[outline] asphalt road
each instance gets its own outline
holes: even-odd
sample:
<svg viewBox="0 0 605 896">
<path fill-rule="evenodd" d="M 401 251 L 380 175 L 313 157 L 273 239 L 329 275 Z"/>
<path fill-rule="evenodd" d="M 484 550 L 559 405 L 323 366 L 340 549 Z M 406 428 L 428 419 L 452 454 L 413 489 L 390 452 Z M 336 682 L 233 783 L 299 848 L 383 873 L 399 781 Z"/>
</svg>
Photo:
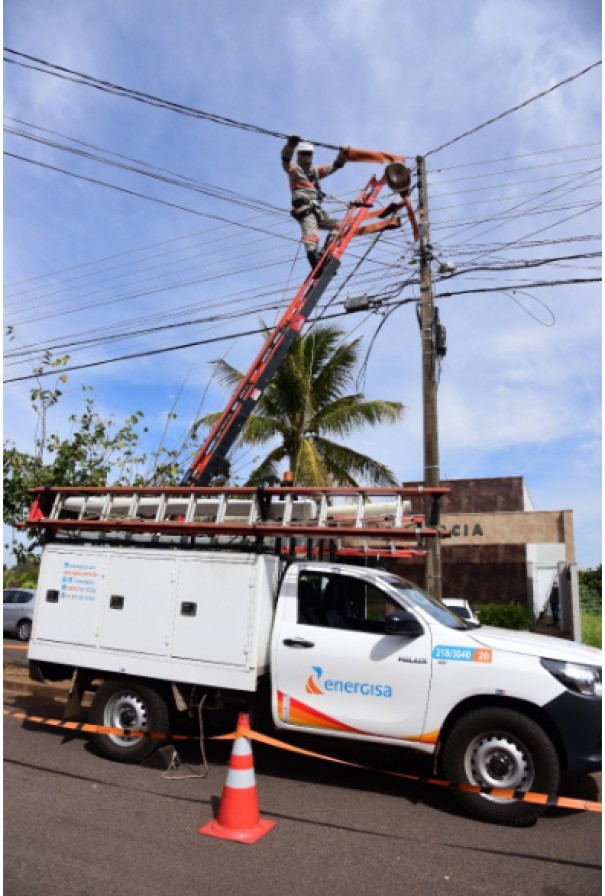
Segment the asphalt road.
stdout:
<svg viewBox="0 0 605 896">
<path fill-rule="evenodd" d="M 28 645 L 20 642 L 15 638 L 5 638 L 3 640 L 3 660 L 4 664 L 10 664 L 24 667 L 28 667 L 27 652 Z"/>
<path fill-rule="evenodd" d="M 256 845 L 247 846 L 199 836 L 198 829 L 212 818 L 224 783 L 231 746 L 228 742 L 208 742 L 209 776 L 203 779 L 166 780 L 160 770 L 112 763 L 95 755 L 87 737 L 4 717 L 4 882 L 6 896 L 76 896 L 123 892 L 153 896 L 162 893 L 263 896 L 343 894 L 456 894 L 558 896 L 590 896 L 601 893 L 601 815 L 551 809 L 533 828 L 518 830 L 482 824 L 466 816 L 447 792 L 424 785 L 393 779 L 253 745 L 261 814 L 278 825 Z M 323 740 L 299 741 L 303 745 L 349 759 L 417 774 L 431 774 L 427 761 L 388 750 Z M 59 705 L 40 698 L 5 694 L 5 707 L 60 718 Z M 198 774 L 201 770 L 198 745 L 178 746 L 184 765 L 171 774 Z M 568 779 L 563 790 L 569 796 L 597 797 L 593 778 Z"/>
</svg>

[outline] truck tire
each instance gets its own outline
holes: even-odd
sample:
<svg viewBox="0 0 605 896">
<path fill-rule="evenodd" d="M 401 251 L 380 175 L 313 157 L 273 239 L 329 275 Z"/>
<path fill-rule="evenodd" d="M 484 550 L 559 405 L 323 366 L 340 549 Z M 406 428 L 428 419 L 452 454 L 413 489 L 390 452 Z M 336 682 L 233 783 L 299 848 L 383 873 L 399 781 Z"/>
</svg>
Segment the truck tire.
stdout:
<svg viewBox="0 0 605 896">
<path fill-rule="evenodd" d="M 534 721 L 517 711 L 503 708 L 486 708 L 472 711 L 457 721 L 446 740 L 443 755 L 443 771 L 447 780 L 453 783 L 462 783 L 528 791 L 552 795 L 557 794 L 560 778 L 560 764 L 555 748 L 545 731 Z M 532 825 L 548 807 L 489 795 L 453 790 L 454 795 L 467 811 L 480 820 L 505 825 L 522 827 Z"/>
<path fill-rule="evenodd" d="M 166 739 L 154 740 L 147 738 L 132 738 L 115 734 L 93 734 L 93 741 L 100 753 L 113 760 L 125 763 L 139 763 L 168 740 L 171 727 L 168 705 L 161 694 L 150 686 L 124 680 L 107 680 L 98 688 L 91 704 L 90 717 L 92 724 L 125 729 L 139 730 L 166 735 Z"/>
</svg>

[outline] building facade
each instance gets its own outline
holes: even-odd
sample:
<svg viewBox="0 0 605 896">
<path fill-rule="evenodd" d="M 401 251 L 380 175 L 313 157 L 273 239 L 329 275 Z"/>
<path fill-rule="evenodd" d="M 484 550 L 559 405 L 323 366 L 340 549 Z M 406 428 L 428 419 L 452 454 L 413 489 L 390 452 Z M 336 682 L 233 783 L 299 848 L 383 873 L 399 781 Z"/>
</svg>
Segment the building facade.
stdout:
<svg viewBox="0 0 605 896">
<path fill-rule="evenodd" d="M 535 509 L 523 477 L 496 477 L 480 479 L 461 479 L 441 482 L 452 491 L 441 499 L 441 523 L 452 535 L 441 542 L 442 564 L 442 596 L 466 598 L 472 604 L 520 602 L 527 607 L 536 618 L 547 604 L 553 583 L 558 581 L 562 598 L 571 596 L 571 578 L 577 571 L 576 565 L 572 510 L 540 511 Z M 424 561 L 408 560 L 387 561 L 389 569 L 424 586 Z M 562 623 L 567 626 L 563 631 L 572 631 L 572 606 L 568 606 Z M 414 513 L 424 513 L 423 499 L 413 499 L 412 508 Z M 422 483 L 403 483 L 416 486 Z"/>
</svg>

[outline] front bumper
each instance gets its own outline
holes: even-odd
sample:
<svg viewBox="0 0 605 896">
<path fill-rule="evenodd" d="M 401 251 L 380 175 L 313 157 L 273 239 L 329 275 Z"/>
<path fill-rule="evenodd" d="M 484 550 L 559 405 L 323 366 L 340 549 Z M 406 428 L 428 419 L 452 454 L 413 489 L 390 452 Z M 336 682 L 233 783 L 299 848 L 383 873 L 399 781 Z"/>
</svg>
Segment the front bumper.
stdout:
<svg viewBox="0 0 605 896">
<path fill-rule="evenodd" d="M 585 773 L 600 771 L 602 767 L 602 698 L 586 697 L 566 691 L 543 707 L 556 726 L 563 740 L 567 761 L 566 767 L 568 771 Z"/>
</svg>

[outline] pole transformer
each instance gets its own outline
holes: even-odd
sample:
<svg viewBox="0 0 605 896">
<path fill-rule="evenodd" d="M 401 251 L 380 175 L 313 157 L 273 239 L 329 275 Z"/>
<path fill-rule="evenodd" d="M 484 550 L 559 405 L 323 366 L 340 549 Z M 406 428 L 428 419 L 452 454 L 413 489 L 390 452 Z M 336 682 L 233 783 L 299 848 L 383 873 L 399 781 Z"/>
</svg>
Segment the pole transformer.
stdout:
<svg viewBox="0 0 605 896">
<path fill-rule="evenodd" d="M 431 267 L 432 253 L 429 236 L 429 223 L 425 158 L 417 155 L 418 215 L 419 230 L 420 286 L 419 320 L 421 331 L 422 360 L 424 452 L 424 485 L 428 488 L 438 487 L 440 483 L 436 365 L 436 320 L 432 286 Z M 442 595 L 441 560 L 440 537 L 428 540 L 425 573 L 425 587 L 429 594 L 441 600 Z M 428 496 L 425 500 L 425 514 L 427 522 L 431 516 L 432 502 Z"/>
</svg>

